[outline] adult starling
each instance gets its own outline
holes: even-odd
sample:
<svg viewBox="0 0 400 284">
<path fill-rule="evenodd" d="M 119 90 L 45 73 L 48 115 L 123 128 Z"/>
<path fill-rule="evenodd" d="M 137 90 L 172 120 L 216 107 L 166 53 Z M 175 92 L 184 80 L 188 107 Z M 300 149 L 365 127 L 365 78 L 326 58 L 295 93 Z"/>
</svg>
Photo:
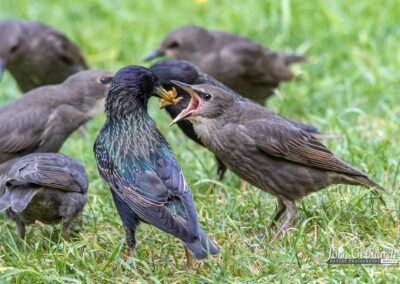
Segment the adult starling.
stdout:
<svg viewBox="0 0 400 284">
<path fill-rule="evenodd" d="M 25 234 L 25 226 L 35 222 L 37 220 L 47 224 L 56 224 L 63 221 L 63 228 L 62 237 L 67 240 L 70 232 L 70 227 L 73 219 L 79 215 L 87 201 L 88 178 L 84 166 L 76 160 L 66 155 L 55 153 L 34 153 L 25 156 L 19 159 L 15 163 L 6 177 L 0 189 L 0 212 L 5 211 L 6 217 L 15 221 L 18 234 L 20 238 L 24 238 Z"/>
<path fill-rule="evenodd" d="M 272 240 L 271 245 L 292 223 L 297 213 L 295 201 L 310 193 L 320 190 L 332 184 L 340 184 L 363 185 L 385 192 L 380 186 L 368 178 L 366 174 L 338 159 L 322 144 L 312 135 L 300 129 L 278 115 L 258 105 L 237 100 L 232 94 L 214 86 L 208 85 L 191 85 L 175 82 L 192 96 L 189 106 L 175 119 L 173 123 L 185 118 L 191 120 L 197 134 L 206 147 L 216 155 L 234 173 L 251 184 L 277 197 L 279 206 L 274 221 L 278 220 L 285 210 L 287 211 L 287 218 Z"/>
<path fill-rule="evenodd" d="M 241 96 L 237 93 L 215 79 L 211 76 L 204 73 L 192 63 L 184 60 L 179 60 L 172 59 L 168 60 L 160 60 L 150 67 L 150 69 L 158 78 L 158 79 L 164 88 L 169 91 L 176 87 L 177 96 L 184 98 L 176 104 L 170 104 L 165 107 L 167 111 L 173 119 L 178 116 L 181 111 L 187 107 L 190 101 L 190 95 L 185 91 L 171 82 L 171 80 L 174 80 L 193 85 L 202 84 L 207 84 L 219 87 L 232 94 L 236 100 L 251 103 L 252 101 Z M 321 134 L 315 127 L 282 117 L 282 118 L 305 131 L 314 135 L 320 139 L 338 138 L 338 136 Z M 194 131 L 192 123 L 188 120 L 181 120 L 176 123 L 181 129 L 190 139 L 203 146 L 203 144 Z M 226 168 L 220 160 L 216 157 L 218 168 L 218 180 L 222 179 L 225 172 Z M 265 112 L 270 112 L 269 110 L 265 110 Z"/>
<path fill-rule="evenodd" d="M 16 158 L 35 152 L 57 152 L 71 133 L 104 109 L 104 102 L 107 90 L 111 82 L 113 73 L 105 70 L 86 70 L 70 76 L 63 84 L 40 87 L 29 92 L 25 95 L 0 107 L 0 174 L 6 174 Z"/>
<path fill-rule="evenodd" d="M 247 38 L 225 32 L 213 31 L 209 31 L 201 27 L 195 26 L 183 26 L 169 33 L 163 40 L 157 49 L 147 56 L 144 60 L 147 61 L 159 56 L 166 56 L 171 58 L 188 60 L 198 66 L 200 70 L 212 76 L 216 79 L 245 97 L 253 100 L 263 105 L 266 98 L 273 94 L 275 88 L 277 88 L 280 82 L 291 80 L 294 76 L 288 68 L 289 64 L 297 62 L 305 61 L 306 57 L 275 52 Z"/>
<path fill-rule="evenodd" d="M 8 19 L 0 22 L 0 80 L 3 70 L 7 69 L 15 79 L 20 89 L 24 93 L 41 86 L 61 83 L 71 75 L 80 71 L 87 69 L 87 65 L 79 48 L 73 43 L 61 32 L 41 23 L 32 21 L 21 21 L 13 19 Z"/>
<path fill-rule="evenodd" d="M 114 201 L 125 229 L 127 246 L 127 257 L 132 253 L 136 245 L 135 232 L 139 222 L 145 222 L 173 235 L 182 241 L 188 257 L 187 247 L 198 260 L 206 257 L 208 247 L 211 254 L 216 254 L 219 250 L 208 238 L 198 224 L 197 217 L 191 194 L 179 165 L 167 142 L 147 113 L 147 103 L 151 96 L 160 96 L 167 100 L 171 100 L 152 72 L 144 67 L 132 65 L 119 70 L 114 77 L 106 98 L 106 105 L 107 119 L 96 140 L 94 150 L 99 174 L 110 186 Z"/>
</svg>

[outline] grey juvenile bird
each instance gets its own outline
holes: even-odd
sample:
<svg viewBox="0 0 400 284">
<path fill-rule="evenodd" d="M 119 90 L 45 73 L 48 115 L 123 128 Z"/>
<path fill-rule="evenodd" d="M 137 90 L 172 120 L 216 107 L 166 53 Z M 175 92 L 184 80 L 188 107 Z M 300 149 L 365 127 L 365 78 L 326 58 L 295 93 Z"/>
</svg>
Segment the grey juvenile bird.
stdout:
<svg viewBox="0 0 400 284">
<path fill-rule="evenodd" d="M 63 228 L 62 237 L 67 240 L 70 232 L 70 227 L 73 219 L 79 215 L 87 201 L 88 178 L 84 167 L 76 160 L 66 155 L 54 153 L 34 153 L 20 158 L 13 166 L 3 182 L 0 194 L 0 212 L 4 211 L 7 218 L 15 221 L 18 234 L 20 238 L 24 238 L 25 234 L 25 225 L 29 225 L 37 220 L 47 224 L 55 224 L 63 221 Z"/>
<path fill-rule="evenodd" d="M 140 222 L 148 223 L 180 239 L 184 244 L 188 259 L 189 267 L 189 256 L 186 249 L 190 250 L 197 259 L 202 259 L 206 257 L 208 247 L 211 254 L 216 254 L 219 250 L 209 239 L 199 225 L 190 190 L 186 182 L 181 169 L 167 142 L 147 112 L 148 100 L 153 96 L 161 96 L 166 99 L 170 100 L 166 92 L 161 86 L 156 77 L 150 70 L 140 66 L 131 65 L 123 68 L 116 73 L 107 95 L 106 104 L 107 119 L 96 140 L 94 150 L 99 174 L 109 185 L 126 233 L 127 251 L 127 257 L 131 254 L 136 246 L 135 233 L 137 227 Z"/>
<path fill-rule="evenodd" d="M 224 32 L 214 31 L 209 31 L 201 27 L 195 26 L 183 26 L 169 33 L 163 40 L 157 49 L 147 56 L 144 60 L 147 61 L 159 56 L 165 56 L 176 59 L 181 59 L 189 61 L 193 63 L 203 71 L 237 92 L 243 96 L 259 103 L 263 105 L 266 98 L 273 94 L 275 87 L 276 89 L 281 81 L 287 81 L 293 78 L 293 75 L 288 68 L 290 63 L 306 61 L 306 57 L 275 52 L 247 38 L 237 35 Z"/>
<path fill-rule="evenodd" d="M 254 103 L 239 101 L 231 94 L 217 87 L 209 85 L 192 85 L 176 82 L 177 85 L 185 89 L 192 97 L 189 106 L 172 122 L 174 123 L 182 119 L 189 119 L 193 123 L 195 131 L 205 146 L 217 156 L 234 173 L 251 184 L 277 197 L 279 206 L 274 222 L 278 220 L 283 213 L 287 210 L 287 218 L 274 237 L 270 245 L 291 225 L 297 213 L 295 201 L 310 193 L 320 190 L 332 184 L 340 184 L 363 185 L 385 192 L 380 186 L 368 178 L 366 174 L 338 159 L 322 144 L 312 135 L 300 129 L 278 115 Z"/>
<path fill-rule="evenodd" d="M 104 109 L 104 102 L 107 91 L 114 73 L 103 70 L 86 70 L 70 76 L 63 84 L 46 86 L 32 90 L 23 96 L 0 107 L 0 175 L 7 173 L 15 158 L 35 152 L 57 152 L 71 133 Z"/>
<path fill-rule="evenodd" d="M 150 67 L 150 70 L 155 73 L 160 82 L 165 89 L 169 91 L 174 87 L 176 87 L 178 97 L 184 98 L 176 104 L 170 104 L 165 108 L 173 119 L 178 116 L 181 111 L 187 107 L 190 101 L 190 95 L 185 91 L 171 82 L 171 80 L 174 80 L 189 84 L 207 84 L 217 86 L 234 95 L 237 100 L 245 102 L 251 102 L 215 79 L 199 70 L 194 64 L 184 60 L 179 60 L 172 59 L 168 60 L 160 60 Z M 299 122 L 283 117 L 282 118 L 296 126 L 320 139 L 335 139 L 340 137 L 332 135 L 320 134 L 315 127 L 303 124 Z M 204 146 L 203 144 L 194 131 L 192 123 L 188 120 L 182 120 L 176 123 L 188 137 L 197 143 Z M 221 180 L 225 172 L 226 168 L 220 160 L 216 157 L 218 166 L 218 179 Z M 269 113 L 269 110 L 264 111 Z"/>
<path fill-rule="evenodd" d="M 0 80 L 4 69 L 7 69 L 15 79 L 22 92 L 27 92 L 35 88 L 47 85 L 62 83 L 65 79 L 71 75 L 87 68 L 85 60 L 79 48 L 73 43 L 61 32 L 41 23 L 32 21 L 21 21 L 13 19 L 8 19 L 0 22 Z"/>
</svg>

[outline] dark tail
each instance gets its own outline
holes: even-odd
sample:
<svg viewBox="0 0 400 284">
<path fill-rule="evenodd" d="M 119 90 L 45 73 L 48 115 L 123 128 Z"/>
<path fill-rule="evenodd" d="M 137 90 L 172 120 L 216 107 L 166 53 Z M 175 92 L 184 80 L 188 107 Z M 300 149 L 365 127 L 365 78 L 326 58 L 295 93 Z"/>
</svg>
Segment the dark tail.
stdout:
<svg viewBox="0 0 400 284">
<path fill-rule="evenodd" d="M 364 185 L 368 187 L 372 187 L 381 192 L 386 194 L 387 193 L 383 188 L 367 177 L 365 176 L 354 176 L 352 177 L 362 185 Z"/>
<path fill-rule="evenodd" d="M 298 62 L 303 62 L 307 61 L 307 57 L 303 56 L 296 55 L 292 54 L 285 54 L 284 57 L 284 61 L 286 65 L 290 65 L 290 64 Z"/>
<path fill-rule="evenodd" d="M 206 258 L 208 250 L 209 250 L 211 254 L 216 254 L 219 252 L 219 248 L 214 244 L 211 241 L 200 227 L 199 226 L 198 233 L 198 238 L 192 242 L 186 242 L 182 241 L 185 247 L 192 253 L 195 258 L 200 260 Z"/>
</svg>

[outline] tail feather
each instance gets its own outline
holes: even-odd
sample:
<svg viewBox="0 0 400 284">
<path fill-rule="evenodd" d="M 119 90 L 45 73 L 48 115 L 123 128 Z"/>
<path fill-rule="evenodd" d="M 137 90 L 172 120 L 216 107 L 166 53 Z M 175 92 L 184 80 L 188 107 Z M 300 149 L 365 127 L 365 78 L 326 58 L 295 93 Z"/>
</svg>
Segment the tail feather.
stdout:
<svg viewBox="0 0 400 284">
<path fill-rule="evenodd" d="M 381 191 L 381 192 L 386 194 L 387 193 L 383 188 L 373 181 L 367 177 L 365 176 L 354 176 L 353 178 L 357 181 L 362 185 L 364 185 L 368 187 L 372 187 L 376 189 L 377 190 Z"/>
<path fill-rule="evenodd" d="M 200 260 L 206 258 L 208 254 L 207 255 L 208 250 L 209 250 L 211 254 L 216 254 L 219 252 L 219 248 L 214 244 L 211 241 L 200 227 L 198 230 L 198 238 L 192 242 L 186 242 L 182 241 L 186 248 L 192 253 L 195 258 Z"/>
<path fill-rule="evenodd" d="M 33 189 L 27 188 L 24 186 L 17 186 L 10 190 L 8 190 L 12 192 L 11 197 L 11 208 L 14 212 L 19 213 L 23 211 L 27 206 L 32 199 L 39 191 L 39 189 Z"/>
<path fill-rule="evenodd" d="M 0 212 L 7 210 L 11 205 L 11 193 L 10 191 L 6 191 L 4 195 L 0 198 Z"/>
</svg>

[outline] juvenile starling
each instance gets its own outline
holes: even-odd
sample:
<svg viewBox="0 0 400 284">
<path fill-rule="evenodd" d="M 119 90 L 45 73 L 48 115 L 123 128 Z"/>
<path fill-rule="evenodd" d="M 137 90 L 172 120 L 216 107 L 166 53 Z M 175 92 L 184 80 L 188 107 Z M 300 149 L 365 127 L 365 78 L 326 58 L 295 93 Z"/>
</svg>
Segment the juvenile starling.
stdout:
<svg viewBox="0 0 400 284">
<path fill-rule="evenodd" d="M 71 75 L 88 68 L 80 49 L 63 34 L 59 31 L 41 23 L 32 21 L 21 21 L 13 19 L 8 19 L 0 22 L 0 80 L 4 69 L 7 69 L 15 79 L 20 89 L 24 93 L 41 86 L 61 83 Z"/>
<path fill-rule="evenodd" d="M 211 254 L 216 254 L 219 250 L 208 238 L 198 224 L 197 217 L 191 194 L 179 165 L 167 142 L 147 113 L 147 103 L 151 96 L 158 96 L 167 100 L 171 100 L 152 72 L 144 67 L 132 65 L 119 70 L 114 77 L 106 98 L 106 105 L 107 119 L 96 140 L 94 150 L 99 174 L 110 186 L 114 201 L 125 229 L 127 246 L 127 257 L 132 253 L 136 245 L 135 232 L 139 222 L 145 222 L 175 236 L 183 242 L 185 249 L 189 249 L 198 260 L 206 257 L 208 247 Z"/>
<path fill-rule="evenodd" d="M 73 219 L 79 215 L 87 201 L 88 178 L 84 167 L 76 160 L 66 155 L 54 153 L 34 153 L 23 157 L 17 160 L 6 177 L 0 189 L 0 212 L 5 211 L 6 217 L 15 221 L 18 234 L 20 238 L 24 238 L 25 234 L 25 226 L 35 222 L 37 220 L 47 224 L 55 224 L 63 222 L 63 228 L 62 237 L 67 240 L 70 232 L 70 227 Z"/>
<path fill-rule="evenodd" d="M 208 74 L 245 97 L 263 105 L 266 98 L 273 94 L 275 88 L 277 88 L 280 82 L 291 80 L 294 76 L 288 68 L 289 64 L 297 62 L 305 61 L 306 57 L 275 52 L 247 38 L 225 32 L 213 31 L 209 31 L 201 27 L 195 26 L 183 26 L 169 33 L 163 40 L 157 49 L 147 56 L 144 60 L 147 61 L 159 56 L 165 56 L 176 59 L 181 59 L 189 61 L 195 64 L 199 69 Z"/>
<path fill-rule="evenodd" d="M 169 91 L 176 87 L 177 96 L 183 98 L 179 103 L 166 106 L 166 109 L 173 119 L 181 113 L 181 111 L 187 107 L 190 101 L 190 95 L 185 91 L 171 82 L 171 80 L 174 80 L 193 85 L 202 84 L 207 84 L 219 87 L 232 94 L 236 100 L 250 103 L 251 101 L 241 96 L 237 93 L 215 79 L 199 70 L 195 65 L 187 61 L 171 59 L 172 60 L 160 60 L 150 67 L 150 70 L 157 76 L 159 81 L 165 89 Z M 339 136 L 320 134 L 315 127 L 303 124 L 299 122 L 283 117 L 282 118 L 305 131 L 313 134 L 319 139 L 334 139 Z M 203 146 L 203 144 L 194 131 L 192 123 L 188 120 L 181 120 L 176 123 L 181 129 L 190 139 Z M 220 160 L 216 158 L 218 166 L 218 180 L 222 179 L 225 172 L 226 168 Z M 269 110 L 264 111 L 269 113 Z"/>
<path fill-rule="evenodd" d="M 320 190 L 332 184 L 340 184 L 363 185 L 385 192 L 381 187 L 368 178 L 366 174 L 338 159 L 322 144 L 312 135 L 300 129 L 278 115 L 258 105 L 237 100 L 232 94 L 214 86 L 208 85 L 191 85 L 175 82 L 192 96 L 189 106 L 175 119 L 173 123 L 185 118 L 191 120 L 197 134 L 206 147 L 216 155 L 234 173 L 251 184 L 277 197 L 279 207 L 274 222 L 287 210 L 287 218 L 272 240 L 271 245 L 292 223 L 297 213 L 295 201 L 310 193 Z"/>
<path fill-rule="evenodd" d="M 104 109 L 104 100 L 113 75 L 112 72 L 101 70 L 88 70 L 72 75 L 63 84 L 47 86 L 35 89 L 23 96 L 0 107 L 0 174 L 6 174 L 13 163 L 13 159 L 35 152 L 57 152 L 72 132 Z"/>
</svg>

